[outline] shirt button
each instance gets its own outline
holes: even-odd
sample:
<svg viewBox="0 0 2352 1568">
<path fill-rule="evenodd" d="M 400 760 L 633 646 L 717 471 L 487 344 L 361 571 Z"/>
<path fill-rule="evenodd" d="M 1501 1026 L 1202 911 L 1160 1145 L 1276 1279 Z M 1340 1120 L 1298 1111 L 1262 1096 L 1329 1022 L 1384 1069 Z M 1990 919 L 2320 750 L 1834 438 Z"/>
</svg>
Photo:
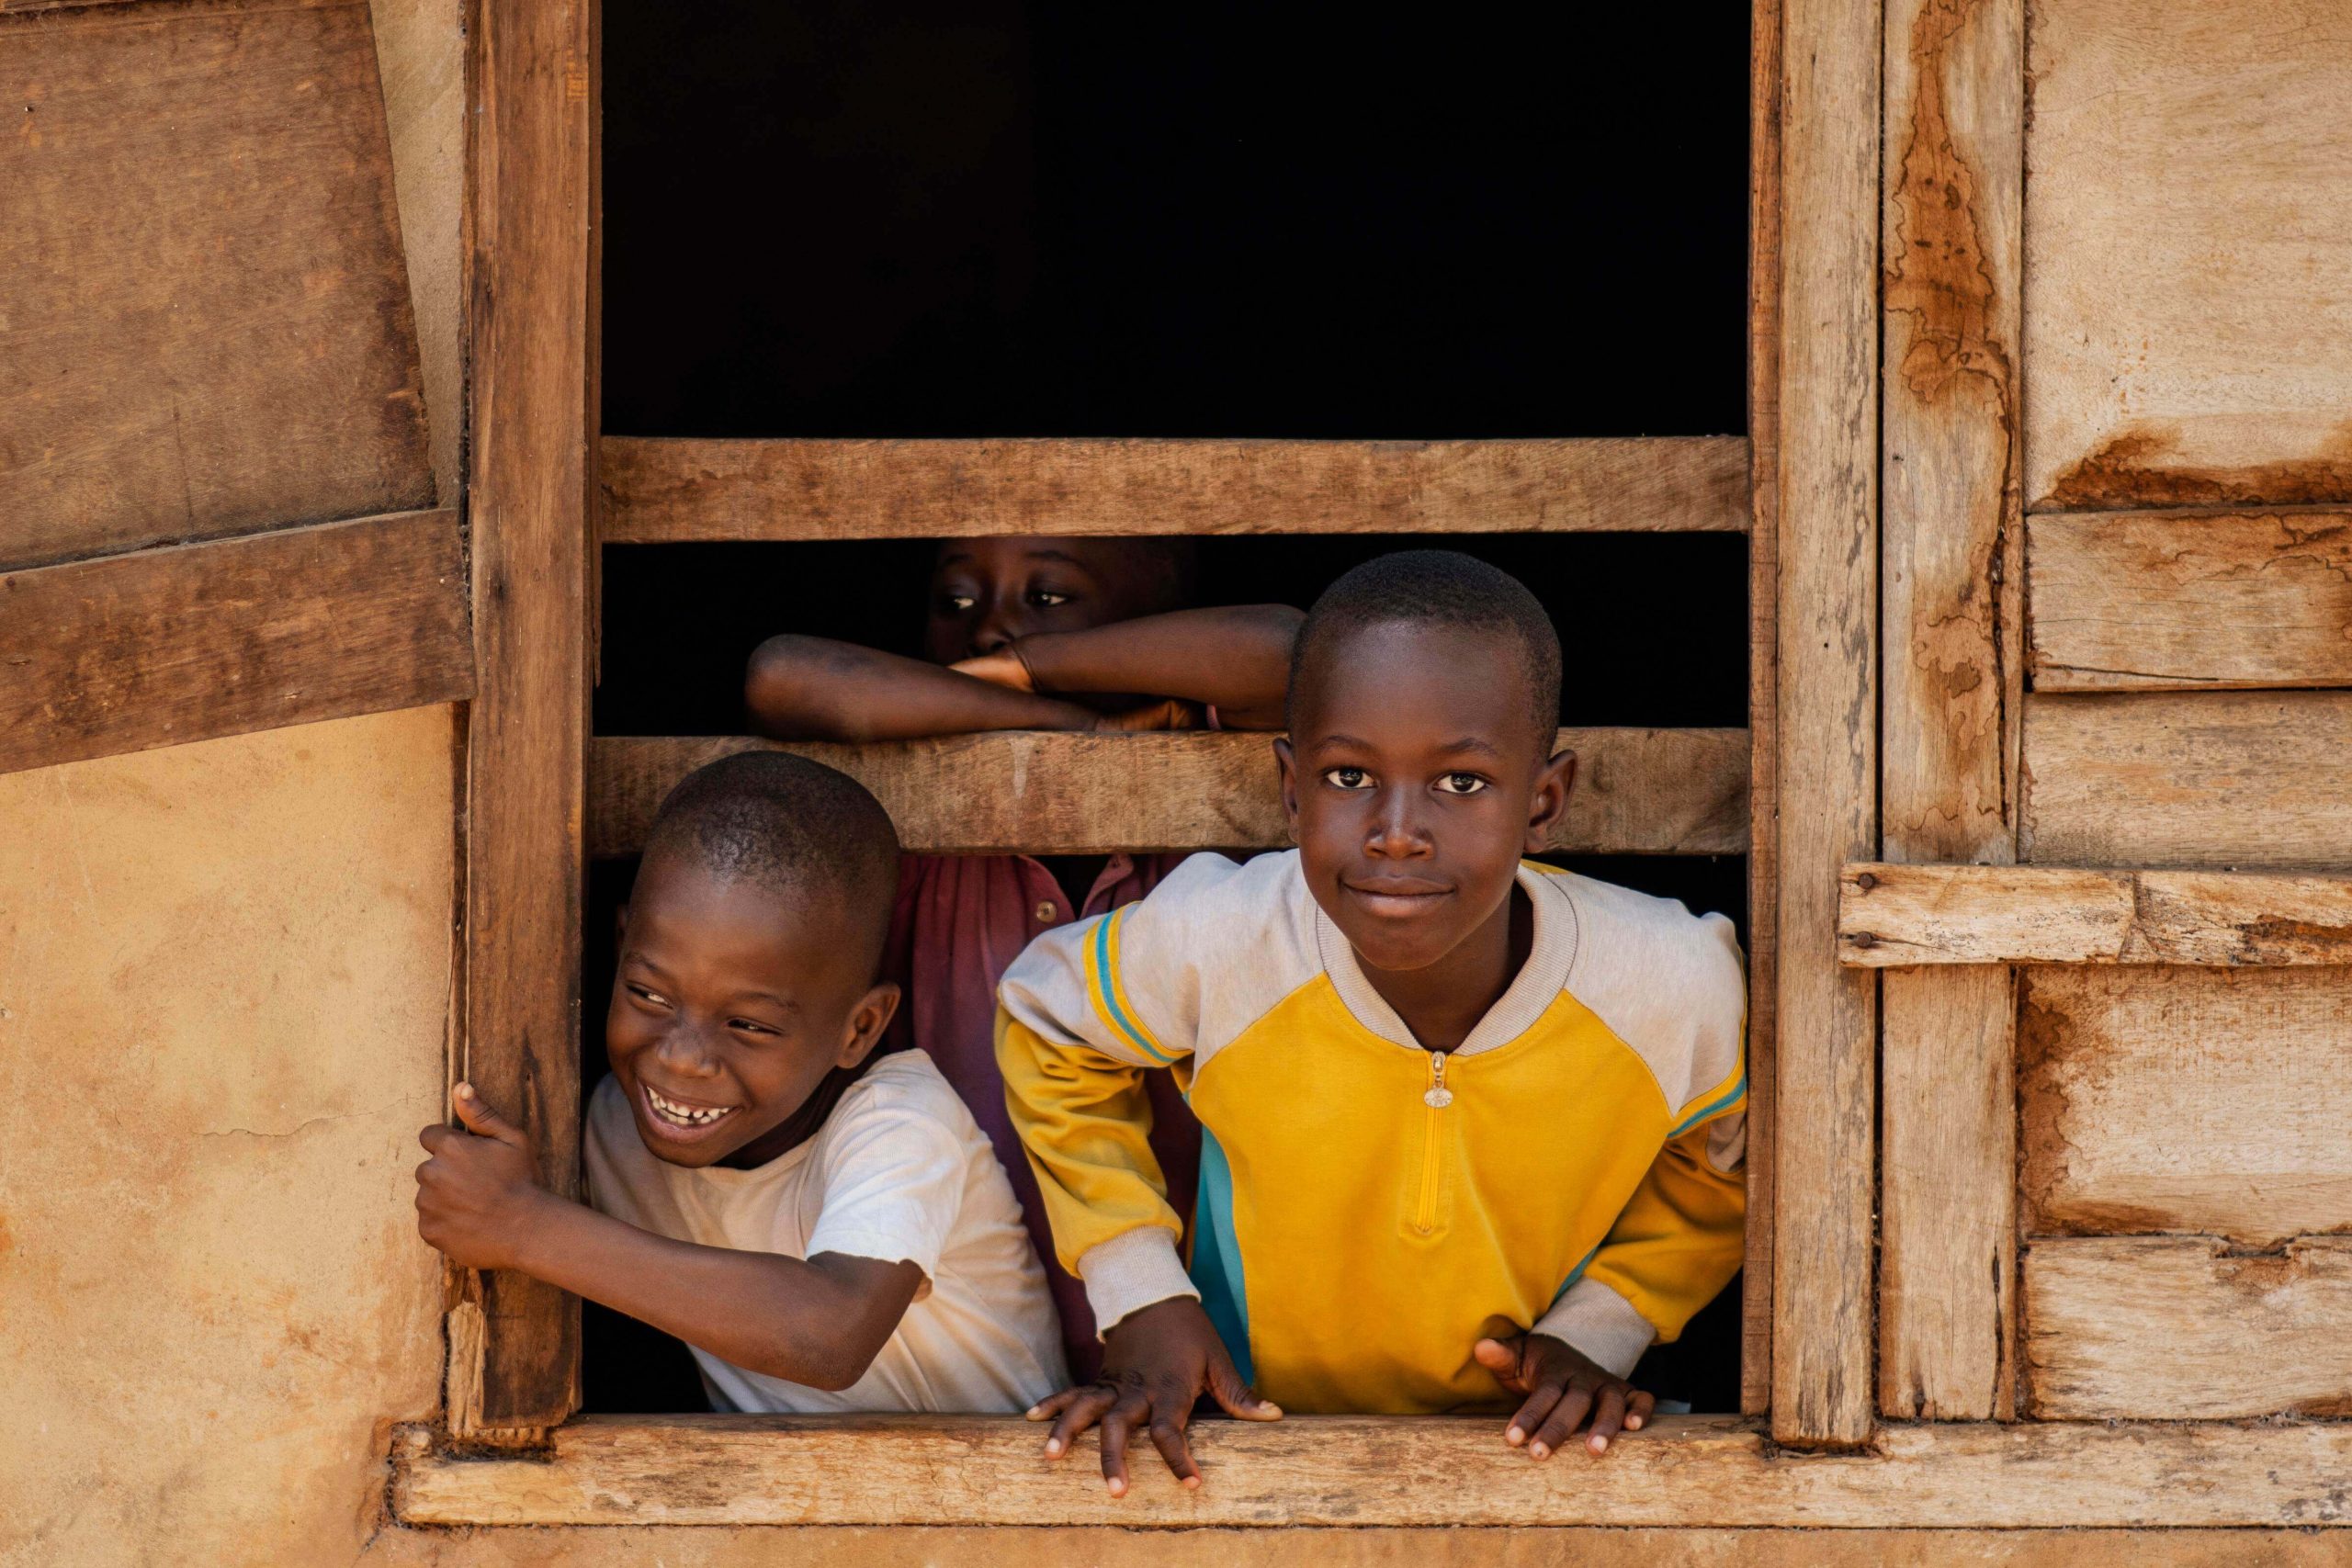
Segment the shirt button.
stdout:
<svg viewBox="0 0 2352 1568">
<path fill-rule="evenodd" d="M 1058 908 L 1053 902 L 1039 902 L 1035 911 L 1036 920 L 1042 923 L 1052 923 L 1058 919 Z"/>
</svg>

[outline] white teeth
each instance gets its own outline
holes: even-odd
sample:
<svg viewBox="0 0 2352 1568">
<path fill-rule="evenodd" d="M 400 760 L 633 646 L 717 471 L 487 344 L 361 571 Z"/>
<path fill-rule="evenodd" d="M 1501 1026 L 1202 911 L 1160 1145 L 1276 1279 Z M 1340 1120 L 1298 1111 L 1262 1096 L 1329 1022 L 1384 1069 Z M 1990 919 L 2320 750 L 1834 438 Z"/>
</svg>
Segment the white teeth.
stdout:
<svg viewBox="0 0 2352 1568">
<path fill-rule="evenodd" d="M 661 1119 L 673 1124 L 685 1126 L 698 1126 L 707 1125 L 731 1112 L 733 1107 L 697 1109 L 669 1100 L 648 1087 L 646 1092 L 649 1103 Z"/>
</svg>

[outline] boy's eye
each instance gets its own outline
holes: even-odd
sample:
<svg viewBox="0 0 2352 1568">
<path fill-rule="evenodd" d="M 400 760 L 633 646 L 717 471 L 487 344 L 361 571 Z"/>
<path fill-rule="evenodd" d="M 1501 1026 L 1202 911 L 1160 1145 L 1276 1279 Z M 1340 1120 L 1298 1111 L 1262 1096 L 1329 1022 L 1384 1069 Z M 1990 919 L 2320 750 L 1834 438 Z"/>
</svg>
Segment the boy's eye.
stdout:
<svg viewBox="0 0 2352 1568">
<path fill-rule="evenodd" d="M 1035 589 L 1030 592 L 1029 598 L 1033 605 L 1044 608 L 1057 607 L 1069 602 L 1072 597 L 1069 593 L 1049 589 Z"/>
<path fill-rule="evenodd" d="M 1437 787 L 1442 792 L 1463 795 L 1473 795 L 1488 787 L 1487 781 L 1474 773 L 1453 773 L 1441 776 Z"/>
<path fill-rule="evenodd" d="M 940 602 L 941 607 L 944 612 L 959 614 L 969 611 L 977 604 L 976 595 L 953 592 L 942 594 Z"/>
<path fill-rule="evenodd" d="M 1370 787 L 1370 774 L 1364 769 L 1350 766 L 1330 768 L 1322 775 L 1325 782 L 1340 789 L 1352 791 Z"/>
<path fill-rule="evenodd" d="M 775 1035 L 780 1032 L 755 1021 L 742 1018 L 737 1018 L 728 1021 L 730 1028 L 756 1034 Z"/>
<path fill-rule="evenodd" d="M 626 987 L 629 993 L 650 1005 L 666 1009 L 671 1005 L 666 998 L 646 987 L 634 983 L 628 983 Z"/>
</svg>

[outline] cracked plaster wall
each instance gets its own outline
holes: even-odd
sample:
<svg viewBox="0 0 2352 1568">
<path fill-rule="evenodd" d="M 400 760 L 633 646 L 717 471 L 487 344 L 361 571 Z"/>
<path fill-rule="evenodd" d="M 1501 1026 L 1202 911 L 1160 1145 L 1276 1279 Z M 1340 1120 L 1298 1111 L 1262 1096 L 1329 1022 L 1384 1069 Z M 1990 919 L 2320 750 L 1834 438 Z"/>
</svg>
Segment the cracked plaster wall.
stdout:
<svg viewBox="0 0 2352 1568">
<path fill-rule="evenodd" d="M 413 1134 L 434 1116 L 442 1088 L 450 973 L 453 856 L 453 710 L 433 706 L 0 776 L 0 1564 L 350 1562 L 378 1523 L 385 1420 L 430 1416 L 438 1401 L 441 1267 L 413 1232 Z"/>
</svg>

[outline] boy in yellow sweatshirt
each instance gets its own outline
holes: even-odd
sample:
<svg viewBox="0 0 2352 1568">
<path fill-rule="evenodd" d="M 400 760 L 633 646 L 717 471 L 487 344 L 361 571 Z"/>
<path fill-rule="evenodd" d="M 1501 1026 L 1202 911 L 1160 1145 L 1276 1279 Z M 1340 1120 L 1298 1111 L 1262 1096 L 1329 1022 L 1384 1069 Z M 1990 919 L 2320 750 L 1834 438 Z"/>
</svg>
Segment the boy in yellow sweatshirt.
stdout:
<svg viewBox="0 0 2352 1568">
<path fill-rule="evenodd" d="M 1039 1179 L 1061 1260 L 1082 1279 L 1105 1337 L 1102 1378 L 1038 1404 L 1055 1458 L 1099 1420 L 1106 1483 L 1124 1494 L 1127 1443 L 1143 1430 L 1187 1486 L 1199 1483 L 1182 1429 L 1204 1391 L 1237 1417 L 1272 1419 L 1282 1410 L 1411 1413 L 1514 1407 L 1504 1439 L 1543 1459 L 1590 1419 L 1589 1451 L 1645 1422 L 1652 1401 L 1623 1380 L 1650 1343 L 1674 1337 L 1739 1268 L 1744 1209 L 1744 971 L 1727 919 L 1526 861 L 1561 815 L 1574 779 L 1573 754 L 1553 755 L 1561 671 L 1558 637 L 1532 595 L 1505 573 L 1452 551 L 1381 557 L 1340 579 L 1315 605 L 1295 646 L 1287 739 L 1274 743 L 1296 850 L 1247 863 L 1196 855 L 1139 904 L 1042 935 L 1011 968 L 1000 990 L 999 1054 L 1013 1120 Z M 1149 1144 L 1144 1071 L 1172 1066 L 1205 1133 L 1190 1268 Z"/>
</svg>

